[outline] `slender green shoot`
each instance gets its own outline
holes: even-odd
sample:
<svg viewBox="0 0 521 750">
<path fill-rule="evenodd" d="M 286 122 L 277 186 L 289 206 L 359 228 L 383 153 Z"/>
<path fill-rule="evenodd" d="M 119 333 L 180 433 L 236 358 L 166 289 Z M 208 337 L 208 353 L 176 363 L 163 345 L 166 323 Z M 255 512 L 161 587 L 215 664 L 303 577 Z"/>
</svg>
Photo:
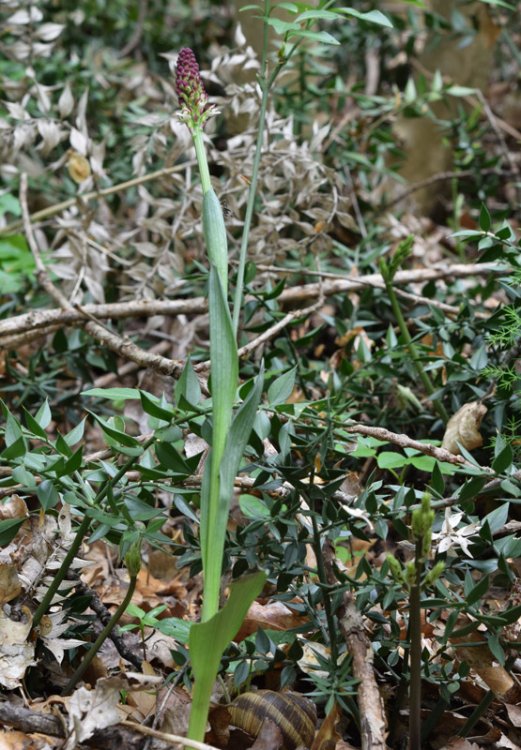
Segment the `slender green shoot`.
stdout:
<svg viewBox="0 0 521 750">
<path fill-rule="evenodd" d="M 127 554 L 125 560 L 130 578 L 129 585 L 125 597 L 97 638 L 66 685 L 63 691 L 63 695 L 69 695 L 83 676 L 104 642 L 117 624 L 130 603 L 135 590 L 138 575 L 140 568 L 140 551 L 138 545 L 134 545 Z"/>
<path fill-rule="evenodd" d="M 411 358 L 411 360 L 428 395 L 431 396 L 436 391 L 429 376 L 423 367 L 420 356 L 409 332 L 393 283 L 394 275 L 409 253 L 412 243 L 412 238 L 407 238 L 398 248 L 394 257 L 390 263 L 381 260 L 380 269 L 388 296 L 403 340 Z M 446 425 L 449 416 L 442 403 L 438 400 L 433 400 L 433 406 L 438 415 Z"/>
<path fill-rule="evenodd" d="M 47 612 L 61 584 L 68 574 L 69 569 L 75 558 L 85 537 L 89 531 L 92 521 L 91 517 L 86 512 L 78 528 L 74 539 L 61 565 L 33 616 L 33 627 L 37 627 L 40 623 L 41 619 Z M 135 464 L 139 457 L 133 456 L 126 461 L 120 468 L 112 478 L 106 480 L 96 495 L 92 503 L 93 507 L 98 508 L 100 504 L 111 490 Z M 147 450 L 153 442 L 154 438 L 151 438 L 143 443 L 143 452 Z"/>
<path fill-rule="evenodd" d="M 262 393 L 263 376 L 261 372 L 248 396 L 234 414 L 234 408 L 239 378 L 237 343 L 227 299 L 228 277 L 228 259 L 226 231 L 221 205 L 211 185 L 203 139 L 203 126 L 211 111 L 193 51 L 186 48 L 180 51 L 176 72 L 176 90 L 182 107 L 181 115 L 192 133 L 203 187 L 203 229 L 210 267 L 208 292 L 209 310 L 212 416 L 211 446 L 201 486 L 200 537 L 203 572 L 203 602 L 200 623 L 191 627 L 189 641 L 193 673 L 195 678 L 188 736 L 196 741 L 204 738 L 211 693 L 219 668 L 222 653 L 239 628 L 249 605 L 258 594 L 264 580 L 264 574 L 258 574 L 252 585 L 247 585 L 239 599 L 233 592 L 224 608 L 219 611 L 222 566 L 228 518 L 234 483 L 253 425 Z"/>
</svg>

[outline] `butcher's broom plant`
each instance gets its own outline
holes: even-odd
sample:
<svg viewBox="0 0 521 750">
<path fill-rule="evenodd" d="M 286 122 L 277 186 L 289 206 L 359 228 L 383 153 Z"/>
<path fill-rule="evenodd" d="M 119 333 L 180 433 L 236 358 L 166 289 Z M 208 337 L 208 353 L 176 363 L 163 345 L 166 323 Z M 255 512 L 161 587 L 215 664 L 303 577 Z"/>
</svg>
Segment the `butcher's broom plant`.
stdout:
<svg viewBox="0 0 521 750">
<path fill-rule="evenodd" d="M 236 633 L 251 603 L 260 592 L 265 579 L 264 573 L 253 574 L 236 583 L 225 606 L 219 611 L 221 578 L 227 522 L 235 478 L 254 422 L 262 391 L 263 375 L 259 374 L 250 393 L 234 413 L 239 374 L 237 345 L 228 302 L 228 258 L 226 230 L 221 205 L 211 183 L 204 143 L 204 125 L 215 110 L 209 103 L 193 50 L 185 48 L 179 54 L 176 70 L 176 90 L 181 106 L 181 117 L 191 132 L 196 152 L 203 194 L 202 220 L 209 265 L 209 286 L 208 290 L 212 410 L 211 446 L 201 485 L 200 538 L 203 573 L 203 601 L 200 623 L 191 627 L 189 643 L 194 682 L 192 707 L 188 735 L 191 739 L 203 740 L 211 694 L 223 651 Z"/>
</svg>

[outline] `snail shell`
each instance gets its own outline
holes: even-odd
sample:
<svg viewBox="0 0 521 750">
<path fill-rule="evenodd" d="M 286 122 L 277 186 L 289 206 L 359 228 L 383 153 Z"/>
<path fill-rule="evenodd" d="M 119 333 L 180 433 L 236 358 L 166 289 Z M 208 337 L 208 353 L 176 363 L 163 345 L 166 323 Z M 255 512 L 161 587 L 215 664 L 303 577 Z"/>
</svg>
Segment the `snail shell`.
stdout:
<svg viewBox="0 0 521 750">
<path fill-rule="evenodd" d="M 293 750 L 300 745 L 310 747 L 314 738 L 317 718 L 315 705 L 309 700 L 300 694 L 291 692 L 278 692 L 267 690 L 261 690 L 254 692 L 248 692 L 238 696 L 228 708 L 231 715 L 231 724 L 256 737 L 265 719 L 271 720 L 282 732 L 284 750 Z"/>
</svg>

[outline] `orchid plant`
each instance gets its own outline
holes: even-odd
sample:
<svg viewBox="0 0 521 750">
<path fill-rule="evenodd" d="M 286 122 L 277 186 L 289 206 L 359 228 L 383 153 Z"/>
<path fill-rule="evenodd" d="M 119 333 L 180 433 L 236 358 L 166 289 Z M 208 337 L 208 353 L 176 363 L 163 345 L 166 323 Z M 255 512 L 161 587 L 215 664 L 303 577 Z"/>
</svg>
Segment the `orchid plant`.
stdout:
<svg viewBox="0 0 521 750">
<path fill-rule="evenodd" d="M 219 611 L 221 574 L 228 517 L 234 482 L 254 422 L 262 391 L 264 373 L 259 374 L 250 393 L 234 413 L 238 378 L 238 357 L 236 340 L 227 298 L 228 288 L 228 257 L 226 227 L 220 202 L 212 186 L 205 149 L 203 131 L 205 123 L 216 111 L 209 102 L 192 49 L 184 48 L 179 54 L 176 71 L 176 90 L 181 106 L 181 117 L 192 133 L 203 193 L 203 230 L 210 268 L 209 277 L 209 311 L 212 417 L 211 447 L 201 485 L 200 538 L 203 569 L 203 602 L 200 623 L 191 627 L 189 643 L 194 679 L 193 700 L 188 735 L 193 740 L 203 740 L 211 693 L 224 649 L 236 633 L 251 603 L 260 592 L 266 576 L 260 571 L 236 583 L 225 606 Z"/>
</svg>

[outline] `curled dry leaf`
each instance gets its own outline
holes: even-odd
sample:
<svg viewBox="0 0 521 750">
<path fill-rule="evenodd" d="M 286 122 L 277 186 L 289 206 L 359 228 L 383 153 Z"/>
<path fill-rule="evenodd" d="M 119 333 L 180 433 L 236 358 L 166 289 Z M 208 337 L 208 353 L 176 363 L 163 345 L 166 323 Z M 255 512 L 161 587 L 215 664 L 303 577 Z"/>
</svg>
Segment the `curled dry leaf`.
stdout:
<svg viewBox="0 0 521 750">
<path fill-rule="evenodd" d="M 513 704 L 505 704 L 505 708 L 508 716 L 508 718 L 512 725 L 517 728 L 521 728 L 521 707 L 517 705 Z"/>
<path fill-rule="evenodd" d="M 0 563 L 0 604 L 3 604 L 16 598 L 21 593 L 22 589 L 17 571 L 14 565 L 7 563 Z"/>
<path fill-rule="evenodd" d="M 81 742 L 92 736 L 96 730 L 100 730 L 113 725 L 125 718 L 124 714 L 118 706 L 120 698 L 120 691 L 127 687 L 126 682 L 121 678 L 98 679 L 95 690 L 90 691 L 83 687 L 76 690 L 70 698 L 69 707 L 69 738 L 65 746 L 65 750 L 72 750 Z"/>
<path fill-rule="evenodd" d="M 456 455 L 460 454 L 459 442 L 468 451 L 481 446 L 484 442 L 479 430 L 483 418 L 487 412 L 487 409 L 481 402 L 475 401 L 463 405 L 450 419 L 446 428 L 442 444 L 443 448 Z"/>
<path fill-rule="evenodd" d="M 76 151 L 70 150 L 67 162 L 67 168 L 70 176 L 78 185 L 84 181 L 90 176 L 91 172 L 90 164 L 87 159 Z"/>
<path fill-rule="evenodd" d="M 30 610 L 24 606 L 17 608 L 6 605 L 0 609 L 0 684 L 11 690 L 19 687 L 28 667 L 35 664 L 34 655 L 35 649 L 33 643 L 28 642 L 28 638 L 32 625 L 32 618 Z"/>
<path fill-rule="evenodd" d="M 301 626 L 308 622 L 308 618 L 304 617 L 295 613 L 281 602 L 270 602 L 266 604 L 261 604 L 254 602 L 250 607 L 242 625 L 234 640 L 238 642 L 243 640 L 260 628 L 281 631 Z"/>
<path fill-rule="evenodd" d="M 18 495 L 14 493 L 0 505 L 0 520 L 3 520 L 28 517 L 29 513 L 25 501 Z"/>
<path fill-rule="evenodd" d="M 332 708 L 327 715 L 315 737 L 311 750 L 327 750 L 338 747 L 338 743 L 342 738 L 338 726 L 339 721 L 342 715 L 337 703 L 335 702 Z"/>
</svg>

